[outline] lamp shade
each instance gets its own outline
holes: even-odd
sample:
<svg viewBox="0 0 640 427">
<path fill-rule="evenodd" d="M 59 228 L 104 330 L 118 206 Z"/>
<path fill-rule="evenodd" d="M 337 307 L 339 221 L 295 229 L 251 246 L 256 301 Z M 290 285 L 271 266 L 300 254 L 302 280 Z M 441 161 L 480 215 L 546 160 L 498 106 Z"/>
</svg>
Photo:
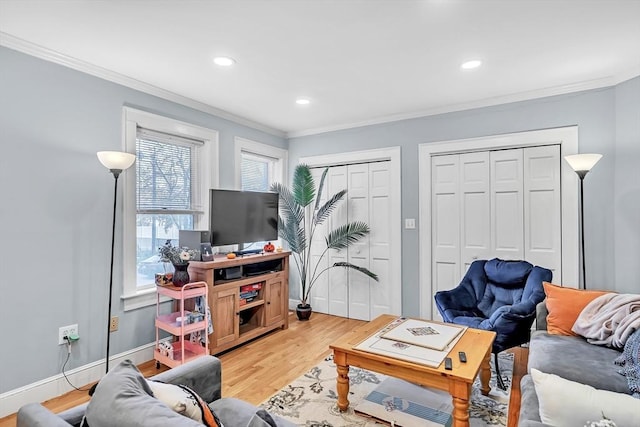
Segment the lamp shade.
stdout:
<svg viewBox="0 0 640 427">
<path fill-rule="evenodd" d="M 125 152 L 111 151 L 101 151 L 96 153 L 99 160 L 107 169 L 112 170 L 125 170 L 132 166 L 135 161 L 136 157 L 134 154 L 129 153 Z"/>
<path fill-rule="evenodd" d="M 565 158 L 574 171 L 579 172 L 579 171 L 586 172 L 590 171 L 597 162 L 602 158 L 602 154 L 577 154 L 573 155 L 565 156 Z"/>
</svg>

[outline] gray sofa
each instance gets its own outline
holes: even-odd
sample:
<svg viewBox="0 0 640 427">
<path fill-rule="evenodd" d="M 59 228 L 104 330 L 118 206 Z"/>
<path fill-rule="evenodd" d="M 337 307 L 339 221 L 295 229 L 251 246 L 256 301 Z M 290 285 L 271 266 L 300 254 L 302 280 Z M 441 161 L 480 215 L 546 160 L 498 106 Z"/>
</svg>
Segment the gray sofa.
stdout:
<svg viewBox="0 0 640 427">
<path fill-rule="evenodd" d="M 215 356 L 204 356 L 172 369 L 158 374 L 150 379 L 172 384 L 178 384 L 185 385 L 193 390 L 203 399 L 220 419 L 225 427 L 250 427 L 262 425 L 267 425 L 256 421 L 255 415 L 258 408 L 241 400 L 233 398 L 221 398 L 221 363 Z M 58 414 L 54 414 L 39 403 L 30 403 L 19 409 L 17 416 L 17 427 L 60 427 L 79 426 L 87 408 L 88 404 L 83 404 Z M 198 423 L 182 415 L 174 414 L 178 416 L 166 425 L 175 426 L 180 425 L 191 426 Z M 143 411 L 136 410 L 124 416 L 131 421 L 131 425 L 146 425 L 145 420 L 137 421 Z M 273 415 L 273 419 L 278 427 L 293 427 L 295 424 Z"/>
<path fill-rule="evenodd" d="M 621 354 L 618 350 L 590 344 L 582 337 L 551 335 L 546 332 L 547 326 L 546 318 L 548 314 L 545 302 L 538 304 L 537 311 L 536 330 L 532 334 L 529 346 L 528 373 L 533 369 L 537 369 L 545 373 L 554 374 L 571 381 L 589 385 L 598 389 L 630 394 L 627 378 L 617 372 L 620 368 L 612 361 Z M 542 423 L 539 414 L 539 403 L 531 376 L 526 374 L 521 381 L 521 404 L 519 420 L 519 427 L 539 427 L 548 425 Z"/>
</svg>

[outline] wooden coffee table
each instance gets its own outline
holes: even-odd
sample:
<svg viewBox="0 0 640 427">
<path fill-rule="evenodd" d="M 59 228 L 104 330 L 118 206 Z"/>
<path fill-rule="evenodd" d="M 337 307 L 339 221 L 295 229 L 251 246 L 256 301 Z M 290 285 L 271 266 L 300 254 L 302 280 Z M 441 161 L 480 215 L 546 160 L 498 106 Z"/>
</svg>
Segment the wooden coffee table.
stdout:
<svg viewBox="0 0 640 427">
<path fill-rule="evenodd" d="M 445 370 L 443 362 L 436 368 L 355 349 L 353 347 L 372 335 L 397 318 L 392 315 L 383 315 L 359 327 L 342 337 L 330 346 L 334 354 L 334 361 L 337 366 L 337 382 L 338 406 L 341 411 L 347 410 L 349 403 L 348 399 L 349 385 L 348 373 L 350 365 L 402 379 L 424 386 L 440 389 L 450 393 L 453 400 L 453 427 L 469 427 L 469 403 L 473 381 L 480 371 L 481 391 L 485 396 L 490 392 L 489 381 L 491 375 L 490 368 L 490 356 L 495 333 L 493 332 L 468 328 L 450 352 L 454 368 L 450 371 Z M 458 358 L 458 351 L 464 351 L 467 356 L 467 363 L 461 363 Z"/>
</svg>

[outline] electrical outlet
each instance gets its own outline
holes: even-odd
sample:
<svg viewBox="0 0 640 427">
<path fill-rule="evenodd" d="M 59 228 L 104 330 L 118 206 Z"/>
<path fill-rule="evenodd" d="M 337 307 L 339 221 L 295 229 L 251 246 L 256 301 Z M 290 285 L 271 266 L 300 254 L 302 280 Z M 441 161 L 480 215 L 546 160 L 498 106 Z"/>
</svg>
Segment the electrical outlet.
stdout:
<svg viewBox="0 0 640 427">
<path fill-rule="evenodd" d="M 119 317 L 117 316 L 113 316 L 111 317 L 110 326 L 110 332 L 113 332 L 118 330 L 119 324 Z"/>
<path fill-rule="evenodd" d="M 59 328 L 59 339 L 58 341 L 59 345 L 65 344 L 66 342 L 67 341 L 63 338 L 66 336 L 73 336 L 71 335 L 79 336 L 78 329 L 78 324 L 74 324 L 72 325 L 64 326 Z"/>
</svg>

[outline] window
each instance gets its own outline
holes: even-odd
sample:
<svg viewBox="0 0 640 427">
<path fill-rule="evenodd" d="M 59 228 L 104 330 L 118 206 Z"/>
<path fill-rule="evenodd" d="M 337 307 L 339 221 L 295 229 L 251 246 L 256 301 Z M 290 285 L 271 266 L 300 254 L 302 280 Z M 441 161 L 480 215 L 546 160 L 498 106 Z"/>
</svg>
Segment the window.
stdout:
<svg viewBox="0 0 640 427">
<path fill-rule="evenodd" d="M 241 138 L 235 138 L 236 180 L 236 187 L 246 191 L 260 191 L 264 192 L 269 191 L 273 182 L 285 182 L 286 176 L 287 151 L 279 148 Z M 262 248 L 265 242 L 249 242 L 254 244 L 249 247 L 244 247 L 244 249 L 251 249 Z"/>
<path fill-rule="evenodd" d="M 124 112 L 125 136 L 125 151 L 137 153 L 135 173 L 124 173 L 125 182 L 123 238 L 124 302 L 127 310 L 155 303 L 155 290 L 154 277 L 156 272 L 163 272 L 165 267 L 159 260 L 156 250 L 168 240 L 178 244 L 178 230 L 183 229 L 207 229 L 208 205 L 208 188 L 218 187 L 218 151 L 217 132 L 186 123 L 125 107 Z"/>
<path fill-rule="evenodd" d="M 270 187 L 273 182 L 284 182 L 286 175 L 285 171 L 287 158 L 287 151 L 279 148 L 241 138 L 236 138 L 235 142 L 236 160 L 236 187 L 243 190 L 254 191 L 269 191 Z"/>
<path fill-rule="evenodd" d="M 159 262 L 157 249 L 167 241 L 171 241 L 174 246 L 178 244 L 179 230 L 193 230 L 196 223 L 200 223 L 203 215 L 203 204 L 198 177 L 198 152 L 204 141 L 192 140 L 168 134 L 153 131 L 139 127 L 137 130 L 136 145 L 136 255 L 137 287 L 143 287 L 152 282 L 156 273 L 164 272 L 167 266 Z"/>
<path fill-rule="evenodd" d="M 241 155 L 241 189 L 247 191 L 269 191 L 272 182 L 274 182 L 273 178 L 274 170 L 277 164 L 277 160 L 269 157 L 260 156 L 244 152 Z"/>
</svg>

